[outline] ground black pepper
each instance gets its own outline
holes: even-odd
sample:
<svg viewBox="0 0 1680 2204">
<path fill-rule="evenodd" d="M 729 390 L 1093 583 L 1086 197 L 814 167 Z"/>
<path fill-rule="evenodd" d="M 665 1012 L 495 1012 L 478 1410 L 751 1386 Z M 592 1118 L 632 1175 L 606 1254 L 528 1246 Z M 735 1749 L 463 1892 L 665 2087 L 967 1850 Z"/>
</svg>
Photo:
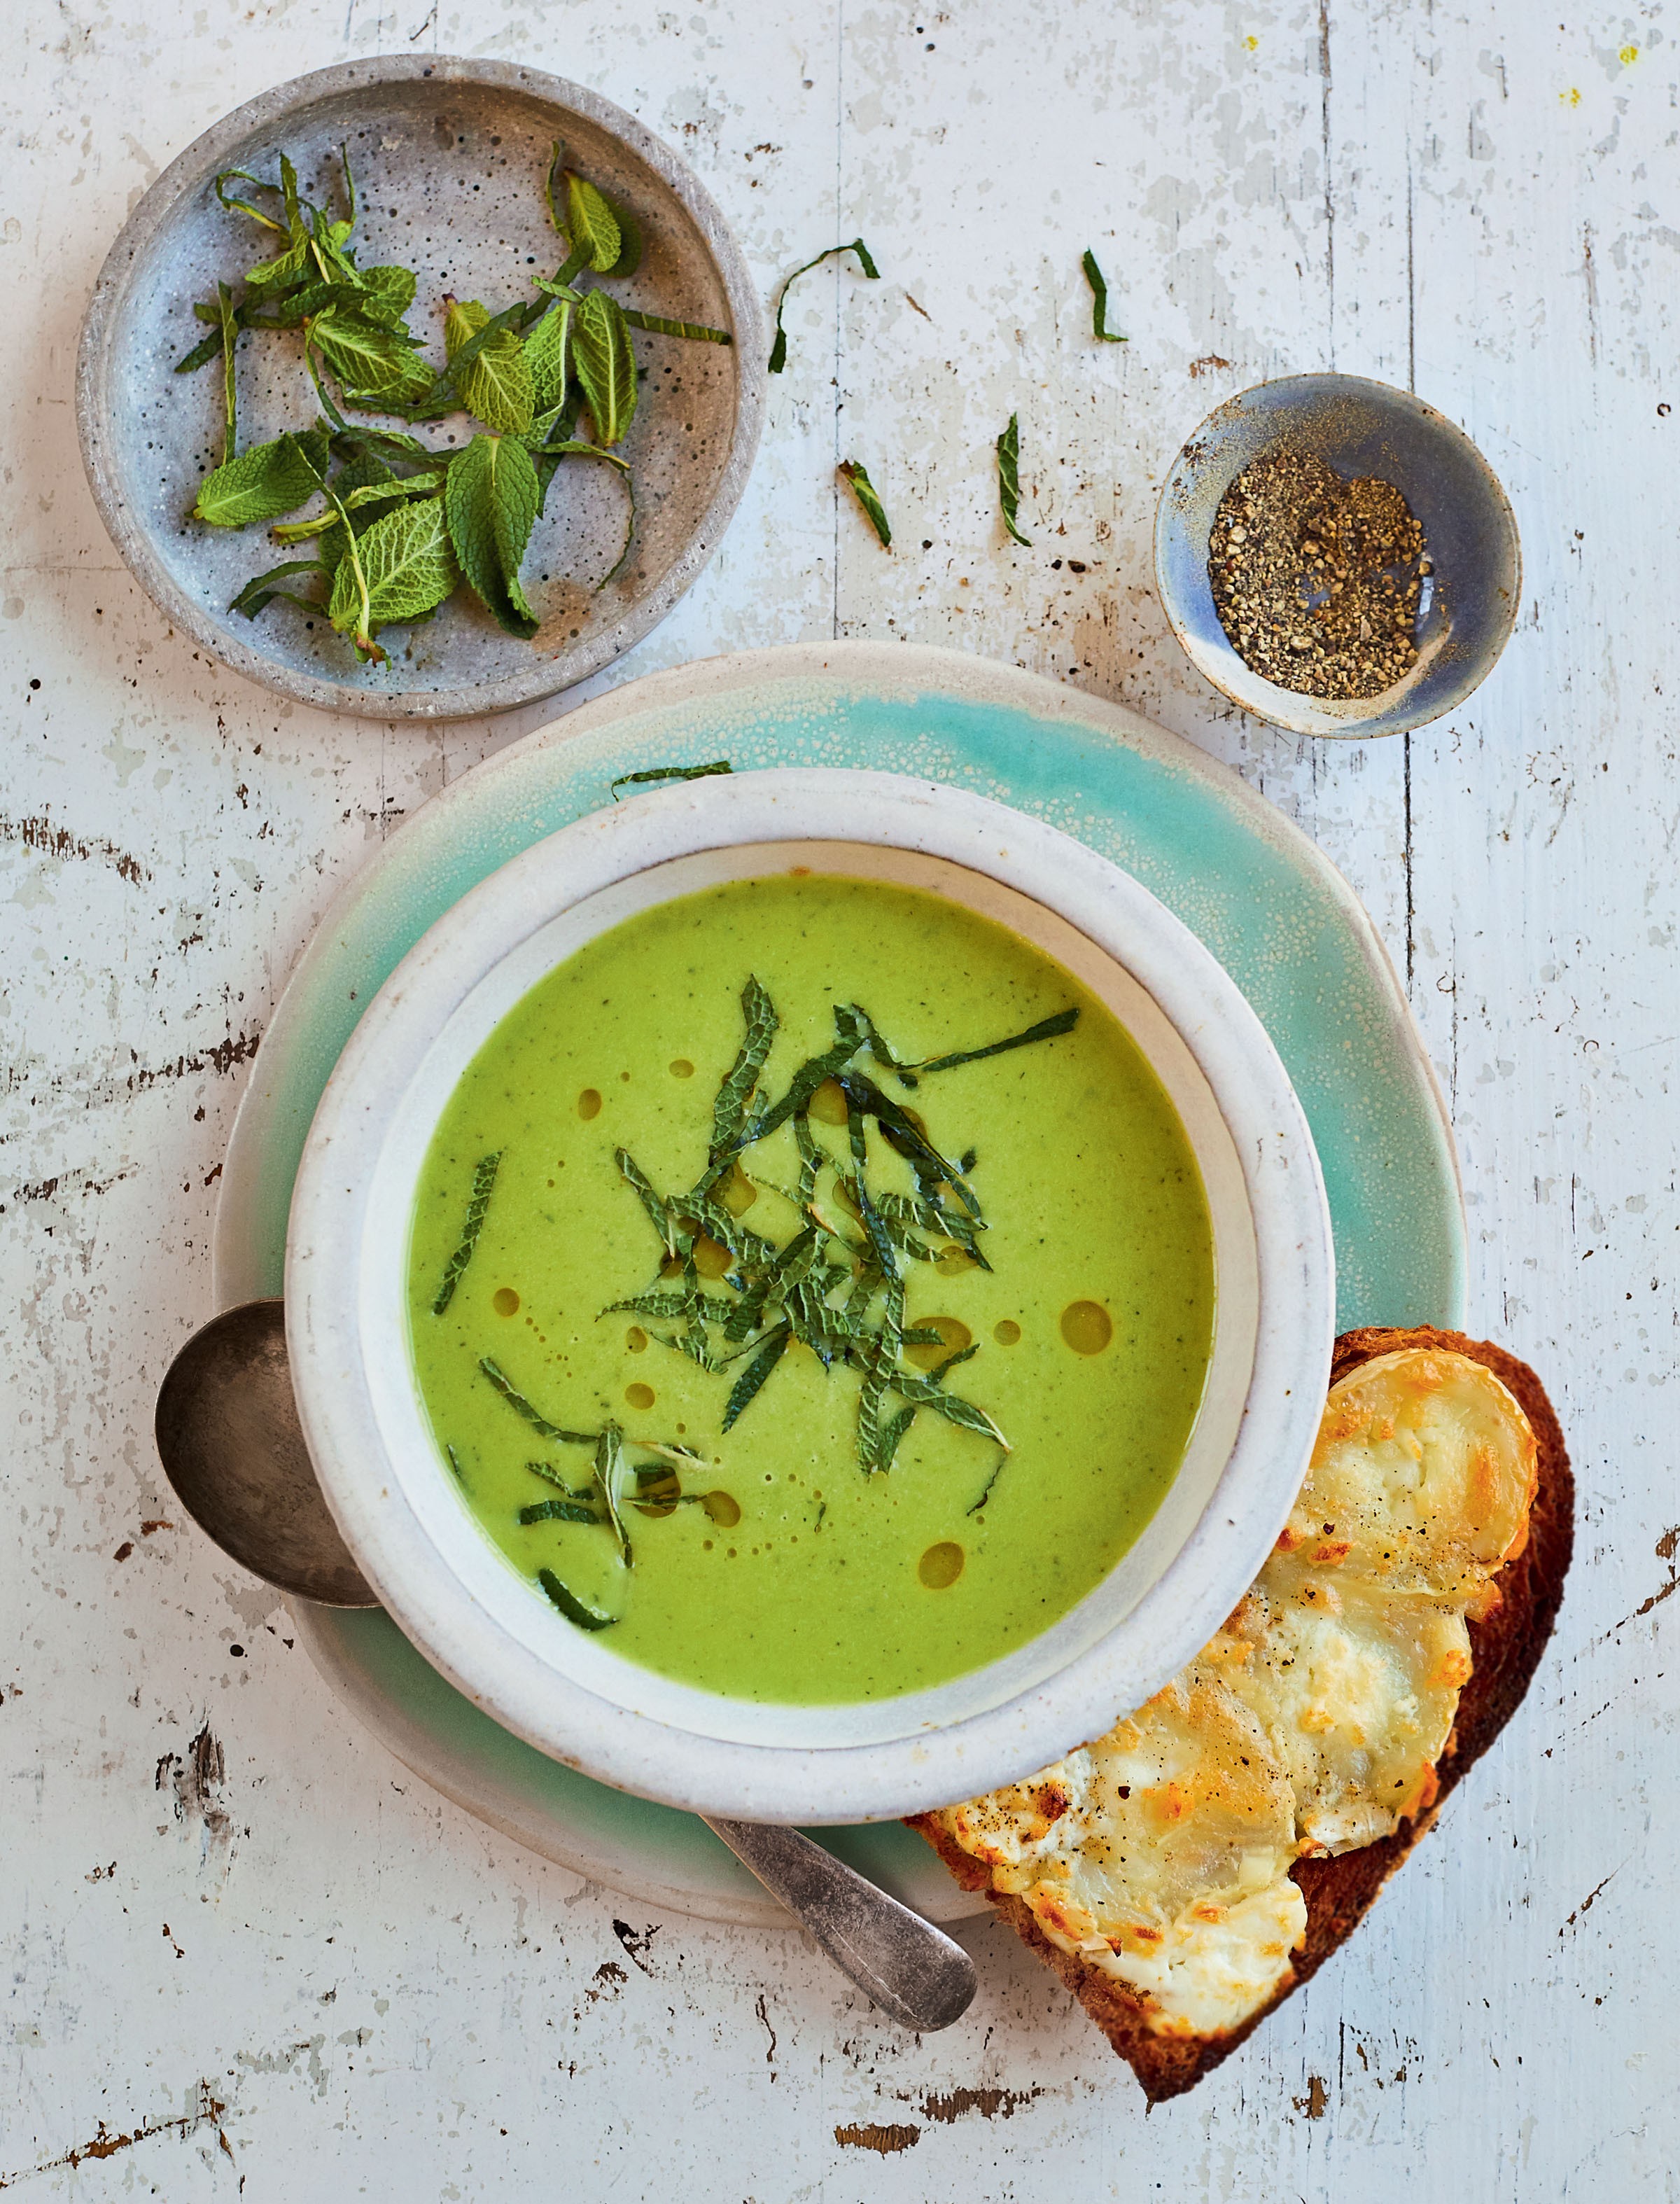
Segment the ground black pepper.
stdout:
<svg viewBox="0 0 1680 2204">
<path fill-rule="evenodd" d="M 1264 454 L 1233 479 L 1221 501 L 1211 531 L 1208 570 L 1215 605 L 1227 637 L 1251 671 L 1291 691 L 1336 700 L 1370 697 L 1395 684 L 1417 661 L 1416 628 L 1422 579 L 1432 571 L 1422 528 L 1396 485 L 1378 477 L 1347 478 L 1310 453 L 1284 445 Z"/>
</svg>

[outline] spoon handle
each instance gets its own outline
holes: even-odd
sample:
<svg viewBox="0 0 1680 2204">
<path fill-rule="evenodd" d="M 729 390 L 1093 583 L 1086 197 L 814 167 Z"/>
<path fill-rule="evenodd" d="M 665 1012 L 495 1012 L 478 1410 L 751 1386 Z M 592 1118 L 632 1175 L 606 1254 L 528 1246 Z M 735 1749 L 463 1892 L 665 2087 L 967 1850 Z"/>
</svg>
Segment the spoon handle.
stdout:
<svg viewBox="0 0 1680 2204">
<path fill-rule="evenodd" d="M 977 1980 L 972 1960 L 956 1942 L 795 1828 L 727 1818 L 703 1816 L 708 1825 L 769 1891 L 809 1928 L 833 1964 L 890 2017 L 919 2033 L 942 2029 L 959 2019 L 976 1994 Z"/>
</svg>

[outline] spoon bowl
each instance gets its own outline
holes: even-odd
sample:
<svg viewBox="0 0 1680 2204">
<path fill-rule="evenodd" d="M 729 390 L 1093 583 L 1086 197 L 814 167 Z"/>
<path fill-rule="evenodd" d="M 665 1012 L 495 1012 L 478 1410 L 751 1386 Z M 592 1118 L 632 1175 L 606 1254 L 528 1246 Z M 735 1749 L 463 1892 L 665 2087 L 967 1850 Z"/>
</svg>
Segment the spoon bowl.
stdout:
<svg viewBox="0 0 1680 2204">
<path fill-rule="evenodd" d="M 187 1513 L 212 1541 L 252 1573 L 286 1593 L 336 1608 L 371 1608 L 380 1604 L 354 1561 L 322 1496 L 298 1420 L 286 1342 L 283 1302 L 271 1298 L 225 1310 L 192 1336 L 174 1360 L 158 1394 L 155 1427 L 158 1452 L 169 1482 Z"/>
</svg>

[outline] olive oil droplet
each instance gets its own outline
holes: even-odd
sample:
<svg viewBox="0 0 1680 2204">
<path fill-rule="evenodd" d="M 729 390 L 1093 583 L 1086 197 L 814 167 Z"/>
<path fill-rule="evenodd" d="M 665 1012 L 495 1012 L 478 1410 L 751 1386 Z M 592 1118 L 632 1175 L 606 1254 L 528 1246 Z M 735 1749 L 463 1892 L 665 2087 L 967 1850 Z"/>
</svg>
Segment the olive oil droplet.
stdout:
<svg viewBox="0 0 1680 2204">
<path fill-rule="evenodd" d="M 961 1574 L 966 1558 L 963 1548 L 954 1542 L 937 1543 L 926 1550 L 919 1561 L 917 1573 L 922 1585 L 930 1589 L 945 1589 L 954 1584 Z"/>
<path fill-rule="evenodd" d="M 1093 1301 L 1083 1300 L 1073 1302 L 1063 1311 L 1059 1324 L 1065 1342 L 1078 1354 L 1092 1356 L 1106 1349 L 1113 1336 L 1113 1323 L 1106 1310 Z"/>
<path fill-rule="evenodd" d="M 1019 1324 L 1011 1319 L 1003 1319 L 994 1328 L 993 1337 L 999 1345 L 1010 1346 L 1018 1343 L 1021 1336 L 1021 1329 Z"/>
<path fill-rule="evenodd" d="M 595 1118 L 600 1111 L 603 1100 L 599 1091 L 590 1087 L 582 1091 L 577 1099 L 577 1107 L 578 1116 L 586 1121 Z"/>
<path fill-rule="evenodd" d="M 518 1291 L 505 1286 L 496 1289 L 493 1298 L 493 1306 L 497 1315 L 510 1318 L 519 1312 L 521 1302 Z"/>
<path fill-rule="evenodd" d="M 813 1093 L 808 1107 L 810 1116 L 825 1123 L 838 1126 L 847 1123 L 848 1112 L 845 1096 L 837 1081 L 831 1078 L 824 1080 Z"/>
<path fill-rule="evenodd" d="M 642 1383 L 633 1383 L 626 1388 L 624 1397 L 628 1405 L 638 1410 L 647 1410 L 654 1405 L 655 1395 L 653 1388 Z"/>
<path fill-rule="evenodd" d="M 723 1277 L 731 1267 L 731 1260 L 729 1251 L 719 1243 L 705 1235 L 701 1235 L 695 1241 L 693 1251 L 695 1265 L 701 1276 L 714 1279 Z"/>
</svg>

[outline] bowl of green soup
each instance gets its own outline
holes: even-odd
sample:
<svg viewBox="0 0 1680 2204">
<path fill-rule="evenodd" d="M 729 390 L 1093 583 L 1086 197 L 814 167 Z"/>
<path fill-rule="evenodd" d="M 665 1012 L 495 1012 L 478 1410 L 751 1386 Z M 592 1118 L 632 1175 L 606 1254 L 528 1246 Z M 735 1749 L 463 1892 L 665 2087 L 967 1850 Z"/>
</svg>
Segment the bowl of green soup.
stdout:
<svg viewBox="0 0 1680 2204">
<path fill-rule="evenodd" d="M 370 1005 L 324 1093 L 295 1186 L 285 1285 L 299 1410 L 327 1498 L 370 1585 L 413 1642 L 460 1690 L 542 1751 L 622 1788 L 693 1810 L 814 1823 L 909 1814 L 1023 1777 L 1146 1699 L 1213 1634 L 1247 1587 L 1287 1514 L 1316 1435 L 1333 1344 L 1334 1259 L 1322 1181 L 1306 1121 L 1264 1029 L 1216 960 L 1133 879 L 1058 831 L 969 792 L 876 773 L 796 768 L 694 779 L 587 817 L 524 853 L 466 896 L 415 947 Z"/>
</svg>

